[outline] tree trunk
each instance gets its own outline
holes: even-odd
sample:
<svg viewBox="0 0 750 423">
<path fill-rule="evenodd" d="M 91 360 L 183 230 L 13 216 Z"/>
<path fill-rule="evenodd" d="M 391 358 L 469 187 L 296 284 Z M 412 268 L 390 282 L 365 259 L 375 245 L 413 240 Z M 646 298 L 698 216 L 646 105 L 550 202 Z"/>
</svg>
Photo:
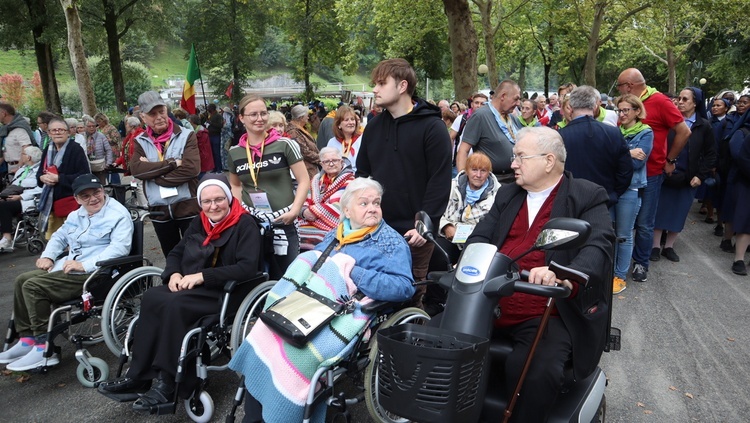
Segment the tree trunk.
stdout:
<svg viewBox="0 0 750 423">
<path fill-rule="evenodd" d="M 666 55 L 668 71 L 668 92 L 675 94 L 678 94 L 676 90 L 676 60 L 673 48 L 667 48 Z"/>
<path fill-rule="evenodd" d="M 583 71 L 585 84 L 596 88 L 596 72 L 598 49 L 600 45 L 600 38 L 601 28 L 604 18 L 606 6 L 606 2 L 600 1 L 595 4 L 594 19 L 592 23 L 591 32 L 588 38 L 587 52 Z"/>
<path fill-rule="evenodd" d="M 519 64 L 520 70 L 519 68 L 519 73 L 518 84 L 522 93 L 524 92 L 525 88 L 526 72 L 526 68 L 527 56 L 524 56 L 520 58 Z"/>
<path fill-rule="evenodd" d="M 468 99 L 477 89 L 477 62 L 478 40 L 472 21 L 468 0 L 443 0 L 444 10 L 448 20 L 448 35 L 451 51 L 453 80 L 456 99 L 461 100 Z"/>
<path fill-rule="evenodd" d="M 92 116 L 97 112 L 95 99 L 89 71 L 87 64 L 82 40 L 81 27 L 81 22 L 75 0 L 60 0 L 64 11 L 66 20 L 68 37 L 68 47 L 75 76 L 81 98 L 83 112 Z"/>
<path fill-rule="evenodd" d="M 488 79 L 491 90 L 495 90 L 499 83 L 498 79 L 497 68 L 496 52 L 494 44 L 494 34 L 491 17 L 493 1 L 489 0 L 483 2 L 475 1 L 475 3 L 478 7 L 480 14 L 486 57 L 486 64 L 488 67 Z"/>
<path fill-rule="evenodd" d="M 110 67 L 115 97 L 115 101 L 118 112 L 125 113 L 128 108 L 124 85 L 119 41 L 122 34 L 118 34 L 117 20 L 117 16 L 115 12 L 115 6 L 111 0 L 102 0 L 104 11 L 104 20 L 103 24 L 107 37 L 107 43 Z"/>
<path fill-rule="evenodd" d="M 549 88 L 550 80 L 550 74 L 552 65 L 552 61 L 550 56 L 554 50 L 554 38 L 551 34 L 548 39 L 548 54 L 544 55 L 544 86 L 545 96 L 549 99 L 550 91 L 550 86 Z"/>
<path fill-rule="evenodd" d="M 26 5 L 29 11 L 30 18 L 35 24 L 32 30 L 34 42 L 34 48 L 46 110 L 56 113 L 61 114 L 62 110 L 61 105 L 54 68 L 54 64 L 51 45 L 41 40 L 47 23 L 47 14 L 45 0 L 26 0 Z"/>
</svg>

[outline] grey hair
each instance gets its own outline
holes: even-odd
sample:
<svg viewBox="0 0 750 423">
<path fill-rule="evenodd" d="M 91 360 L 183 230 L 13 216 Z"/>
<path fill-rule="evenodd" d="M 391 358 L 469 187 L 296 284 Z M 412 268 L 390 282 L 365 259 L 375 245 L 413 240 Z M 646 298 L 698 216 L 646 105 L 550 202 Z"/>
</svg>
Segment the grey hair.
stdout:
<svg viewBox="0 0 750 423">
<path fill-rule="evenodd" d="M 569 104 L 573 110 L 595 110 L 597 106 L 597 101 L 600 100 L 600 96 L 595 88 L 583 84 L 582 86 L 576 87 L 570 94 Z"/>
<path fill-rule="evenodd" d="M 77 119 L 73 118 L 68 118 L 64 119 L 67 124 L 69 128 L 75 128 L 77 125 Z"/>
<path fill-rule="evenodd" d="M 520 130 L 517 136 L 518 141 L 528 136 L 533 136 L 534 139 L 539 151 L 545 153 L 550 153 L 554 155 L 559 163 L 565 163 L 567 154 L 562 137 L 558 132 L 550 128 L 542 126 L 543 127 L 526 127 Z"/>
<path fill-rule="evenodd" d="M 333 147 L 327 146 L 322 148 L 319 152 L 319 159 L 322 160 L 325 155 L 330 154 L 335 154 L 339 159 L 342 156 L 340 151 Z"/>
<path fill-rule="evenodd" d="M 96 124 L 96 121 L 91 116 L 87 115 L 83 115 L 81 119 L 82 123 L 83 121 L 84 126 L 88 125 L 88 123 L 92 123 Z"/>
<path fill-rule="evenodd" d="M 24 150 L 25 154 L 27 154 L 31 159 L 33 163 L 37 163 L 41 160 L 42 154 L 42 150 L 37 147 L 33 146 L 27 146 Z"/>
<path fill-rule="evenodd" d="M 368 189 L 375 189 L 382 198 L 383 192 L 383 188 L 381 184 L 373 179 L 360 177 L 350 182 L 342 195 L 340 201 L 341 208 L 348 208 L 351 201 L 355 196 L 356 193 Z"/>
<path fill-rule="evenodd" d="M 126 124 L 131 126 L 132 127 L 136 128 L 140 126 L 141 125 L 141 121 L 136 117 L 132 116 L 129 116 L 125 121 Z"/>
</svg>

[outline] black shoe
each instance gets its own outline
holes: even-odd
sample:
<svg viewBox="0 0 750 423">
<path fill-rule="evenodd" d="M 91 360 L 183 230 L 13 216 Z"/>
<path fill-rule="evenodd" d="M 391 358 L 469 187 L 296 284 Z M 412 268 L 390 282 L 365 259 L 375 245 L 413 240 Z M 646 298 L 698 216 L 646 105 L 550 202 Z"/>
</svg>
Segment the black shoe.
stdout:
<svg viewBox="0 0 750 423">
<path fill-rule="evenodd" d="M 734 274 L 741 275 L 747 275 L 747 272 L 745 264 L 743 260 L 738 260 L 733 263 L 732 267 L 732 271 Z"/>
<path fill-rule="evenodd" d="M 151 385 L 151 380 L 145 381 L 137 380 L 127 377 L 121 377 L 116 379 L 103 382 L 97 387 L 97 391 L 111 399 L 121 402 L 135 401 L 139 398 L 140 394 L 148 390 Z"/>
<path fill-rule="evenodd" d="M 658 248 L 653 248 L 650 256 L 649 260 L 655 262 L 660 260 L 660 249 Z"/>
<path fill-rule="evenodd" d="M 664 248 L 661 253 L 661 255 L 665 257 L 669 260 L 673 262 L 679 262 L 680 260 L 679 256 L 676 253 L 673 248 Z"/>
<path fill-rule="evenodd" d="M 711 224 L 715 223 L 715 220 L 711 217 L 706 217 L 704 221 L 706 223 Z"/>
<path fill-rule="evenodd" d="M 633 281 L 638 282 L 646 282 L 647 280 L 647 271 L 645 267 L 646 266 L 636 263 L 633 268 L 632 277 Z"/>
<path fill-rule="evenodd" d="M 723 237 L 724 235 L 724 228 L 722 224 L 720 223 L 716 225 L 716 226 L 714 229 L 714 235 L 716 236 Z"/>
<path fill-rule="evenodd" d="M 134 402 L 132 407 L 134 411 L 148 412 L 150 413 L 152 407 L 172 402 L 174 395 L 174 386 L 167 383 L 161 380 L 157 380 L 150 390 L 143 394 L 141 396 L 138 400 Z"/>
<path fill-rule="evenodd" d="M 720 246 L 721 250 L 725 252 L 732 253 L 734 253 L 735 248 L 732 244 L 731 240 L 726 239 L 721 241 Z"/>
</svg>

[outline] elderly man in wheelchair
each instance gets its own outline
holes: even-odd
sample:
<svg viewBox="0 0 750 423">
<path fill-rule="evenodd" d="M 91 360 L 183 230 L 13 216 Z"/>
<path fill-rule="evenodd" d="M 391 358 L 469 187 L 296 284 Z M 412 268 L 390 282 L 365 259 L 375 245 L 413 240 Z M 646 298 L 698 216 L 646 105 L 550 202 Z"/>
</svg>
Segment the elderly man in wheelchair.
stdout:
<svg viewBox="0 0 750 423">
<path fill-rule="evenodd" d="M 186 344 L 194 330 L 212 326 L 211 321 L 219 320 L 220 300 L 223 296 L 230 303 L 226 306 L 227 314 L 237 309 L 244 296 L 239 288 L 229 296 L 231 281 L 246 281 L 251 278 L 250 283 L 239 283 L 246 293 L 265 277 L 259 278 L 261 237 L 254 218 L 243 209 L 239 200 L 233 198 L 226 176 L 210 173 L 204 177 L 197 190 L 197 198 L 202 210 L 199 216 L 194 218 L 182 239 L 166 258 L 166 266 L 160 277 L 166 284 L 148 289 L 143 296 L 136 328 L 133 333 L 130 365 L 125 375 L 100 384 L 97 391 L 110 398 L 121 402 L 134 401 L 132 409 L 157 415 L 173 412 L 177 398 L 195 398 L 195 394 L 205 376 L 197 374 L 196 366 L 188 366 L 185 357 Z M 212 411 L 205 410 L 209 419 Z"/>
<path fill-rule="evenodd" d="M 80 206 L 78 210 L 70 214 L 61 228 L 55 231 L 41 256 L 36 262 L 37 270 L 24 273 L 16 278 L 14 293 L 14 327 L 20 338 L 14 346 L 0 354 L 0 364 L 7 364 L 7 370 L 24 371 L 59 364 L 59 359 L 55 353 L 45 357 L 48 329 L 52 304 L 58 304 L 80 297 L 84 283 L 97 268 L 100 261 L 126 256 L 132 247 L 133 225 L 127 209 L 115 200 L 107 197 L 97 177 L 91 174 L 85 174 L 76 178 L 72 186 L 75 199 Z"/>
<path fill-rule="evenodd" d="M 338 227 L 329 233 L 314 251 L 303 253 L 290 265 L 283 277 L 266 296 L 256 295 L 258 290 L 268 290 L 269 283 L 256 289 L 245 301 L 265 297 L 264 312 L 253 323 L 249 333 L 230 363 L 230 367 L 243 375 L 246 390 L 244 422 L 290 422 L 306 420 L 321 421 L 326 407 L 316 407 L 323 396 L 313 394 L 323 373 L 350 356 L 359 354 L 367 329 L 374 327 L 376 311 L 370 304 L 377 303 L 393 307 L 386 302 L 403 302 L 410 299 L 414 292 L 409 247 L 401 236 L 383 221 L 380 205 L 383 191 L 381 185 L 372 179 L 358 178 L 350 183 L 341 198 L 342 219 Z M 271 315 L 281 316 L 276 323 L 303 321 L 314 328 L 315 313 L 308 312 L 315 306 L 309 299 L 316 296 L 329 305 L 340 309 L 333 320 L 321 319 L 320 330 L 302 338 L 284 330 L 265 317 Z M 354 363 L 355 370 L 361 372 L 368 363 L 366 350 L 365 358 Z M 284 308 L 301 310 L 301 315 L 292 317 Z M 339 407 L 345 409 L 350 400 L 339 398 Z M 330 389 L 336 376 L 328 376 L 326 391 Z M 419 317 L 428 318 L 421 310 L 416 310 Z M 235 329 L 245 325 L 235 320 Z M 305 291 L 307 298 L 298 299 Z M 371 388 L 366 381 L 365 389 Z"/>
</svg>

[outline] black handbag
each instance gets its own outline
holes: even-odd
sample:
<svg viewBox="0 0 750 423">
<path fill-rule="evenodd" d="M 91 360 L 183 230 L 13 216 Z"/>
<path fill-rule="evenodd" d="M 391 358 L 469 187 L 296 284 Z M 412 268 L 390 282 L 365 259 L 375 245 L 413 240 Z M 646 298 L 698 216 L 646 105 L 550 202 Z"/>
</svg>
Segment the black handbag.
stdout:
<svg viewBox="0 0 750 423">
<path fill-rule="evenodd" d="M 265 311 L 260 314 L 260 319 L 272 330 L 290 344 L 298 348 L 302 348 L 321 330 L 330 323 L 333 319 L 346 311 L 345 305 L 316 293 L 302 284 L 294 291 L 288 295 L 279 299 L 269 306 Z M 312 274 L 318 271 L 338 241 L 334 239 L 317 261 L 312 269 Z"/>
<path fill-rule="evenodd" d="M 20 186 L 14 185 L 10 185 L 3 189 L 0 193 L 0 198 L 6 198 L 13 195 L 20 195 L 25 189 L 26 188 Z"/>
</svg>

